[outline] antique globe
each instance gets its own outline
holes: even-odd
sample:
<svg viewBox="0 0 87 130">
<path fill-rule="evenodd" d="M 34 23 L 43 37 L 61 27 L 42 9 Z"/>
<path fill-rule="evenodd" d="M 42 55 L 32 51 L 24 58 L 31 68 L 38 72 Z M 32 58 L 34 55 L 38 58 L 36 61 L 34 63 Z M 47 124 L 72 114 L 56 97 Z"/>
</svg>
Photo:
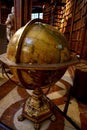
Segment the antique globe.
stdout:
<svg viewBox="0 0 87 130">
<path fill-rule="evenodd" d="M 35 69 L 29 70 L 18 70 L 13 68 L 13 73 L 17 79 L 19 79 L 21 83 L 22 81 L 23 86 L 29 89 L 34 89 L 36 88 L 36 84 L 35 80 L 37 80 L 35 77 L 36 77 L 39 77 L 35 75 L 40 75 L 41 79 L 39 82 L 41 82 L 41 86 L 43 86 L 49 83 L 54 81 L 51 81 L 51 75 L 53 79 L 53 73 L 51 68 L 54 64 L 60 65 L 60 63 L 62 63 L 67 62 L 71 60 L 70 53 L 68 47 L 67 42 L 64 36 L 53 27 L 49 25 L 42 23 L 42 20 L 38 20 L 38 19 L 30 22 L 16 32 L 10 41 L 7 48 L 7 58 L 12 61 L 16 63 L 20 63 L 22 64 L 29 65 L 37 67 L 37 64 L 39 68 L 36 70 L 38 71 L 37 73 Z M 63 71 L 65 67 L 64 67 L 61 73 L 57 75 L 57 79 L 58 81 L 58 75 L 60 79 L 64 72 Z M 46 72 L 42 72 L 44 68 L 45 69 L 46 69 Z M 39 72 L 38 69 L 41 69 Z M 50 68 L 49 66 L 50 64 L 51 66 Z M 40 73 L 42 73 L 42 74 L 43 75 L 39 74 Z M 43 68 L 40 67 L 44 66 L 43 67 Z M 48 70 L 51 69 L 51 71 Z M 39 21 L 41 22 L 36 22 Z M 34 76 L 34 78 L 32 77 L 33 76 Z M 46 67 L 45 66 L 46 64 Z M 58 71 L 59 73 L 59 70 Z M 56 76 L 55 77 L 56 79 Z"/>
<path fill-rule="evenodd" d="M 62 34 L 52 26 L 45 23 L 40 19 L 35 19 L 33 20 L 28 22 L 25 26 L 21 28 L 14 34 L 9 43 L 7 48 L 7 52 L 5 57 L 7 62 L 6 63 L 10 68 L 14 76 L 18 79 L 22 86 L 26 89 L 30 89 L 34 90 L 32 96 L 27 99 L 24 106 L 23 111 L 19 119 L 20 121 L 24 118 L 26 118 L 35 122 L 35 129 L 39 129 L 40 123 L 42 121 L 48 118 L 49 117 L 54 117 L 53 114 L 52 110 L 50 109 L 50 105 L 45 96 L 42 90 L 46 87 L 51 86 L 55 83 L 62 77 L 66 70 L 68 66 L 69 66 L 77 62 L 75 59 L 72 59 L 68 46 L 67 42 L 63 34 Z"/>
</svg>

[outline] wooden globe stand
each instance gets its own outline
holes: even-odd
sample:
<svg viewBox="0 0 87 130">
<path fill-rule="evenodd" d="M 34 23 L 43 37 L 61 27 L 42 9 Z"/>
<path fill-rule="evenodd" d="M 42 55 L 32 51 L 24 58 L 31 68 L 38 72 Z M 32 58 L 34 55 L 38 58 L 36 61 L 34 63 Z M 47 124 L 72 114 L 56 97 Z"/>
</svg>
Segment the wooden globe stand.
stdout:
<svg viewBox="0 0 87 130">
<path fill-rule="evenodd" d="M 23 78 L 20 72 L 23 70 L 30 71 L 34 70 L 35 73 L 33 77 L 35 82 L 34 85 L 33 89 L 33 93 L 32 96 L 27 99 L 24 105 L 22 113 L 18 118 L 18 120 L 22 121 L 23 120 L 26 118 L 29 120 L 33 121 L 35 124 L 35 129 L 38 130 L 40 127 L 40 123 L 45 120 L 49 118 L 50 116 L 53 121 L 56 119 L 56 118 L 54 114 L 53 113 L 52 108 L 50 104 L 46 98 L 47 97 L 43 94 L 42 87 L 44 82 L 46 81 L 46 83 L 51 85 L 58 81 L 63 75 L 68 67 L 71 65 L 75 64 L 79 62 L 76 58 L 71 60 L 71 61 L 61 64 L 47 64 L 43 65 L 25 64 L 19 64 L 12 62 L 8 59 L 6 54 L 2 54 L 1 56 L 0 54 L 0 61 L 2 62 L 3 66 L 5 65 L 7 67 L 11 69 L 17 69 L 18 71 L 17 70 L 18 77 L 22 85 L 26 88 L 28 87 L 24 81 L 23 82 Z"/>
<path fill-rule="evenodd" d="M 22 114 L 18 117 L 18 120 L 21 121 L 25 119 L 26 118 L 29 120 L 33 121 L 34 123 L 35 130 L 38 130 L 40 127 L 40 123 L 46 119 L 50 117 L 51 117 L 51 120 L 54 121 L 55 121 L 56 118 L 51 109 L 51 107 L 49 103 L 48 103 L 46 99 L 43 95 L 43 93 L 41 89 L 42 88 L 36 88 L 33 92 L 32 96 L 27 99 L 23 108 Z"/>
<path fill-rule="evenodd" d="M 19 121 L 21 121 L 25 119 L 26 117 L 29 120 L 33 121 L 34 123 L 35 130 L 38 130 L 40 127 L 40 123 L 45 120 L 49 118 L 51 118 L 52 121 L 55 121 L 56 118 L 52 111 L 51 105 L 50 104 L 47 100 L 45 95 L 44 94 L 42 90 L 42 86 L 44 75 L 46 76 L 48 74 L 43 72 L 46 71 L 44 72 L 48 72 L 48 70 L 43 70 L 45 71 L 40 70 L 36 70 L 39 68 L 34 69 L 36 68 L 33 68 L 35 73 L 34 74 L 33 76 L 34 80 L 34 89 L 32 94 L 31 97 L 28 98 L 25 103 L 23 107 L 23 109 L 22 113 L 18 118 Z M 19 79 L 21 79 L 22 77 L 21 78 L 21 73 L 19 69 L 18 74 Z M 23 78 L 22 81 L 19 82 L 22 82 L 24 86 L 25 86 L 23 80 Z M 25 87 L 26 89 L 27 87 L 27 86 Z"/>
</svg>

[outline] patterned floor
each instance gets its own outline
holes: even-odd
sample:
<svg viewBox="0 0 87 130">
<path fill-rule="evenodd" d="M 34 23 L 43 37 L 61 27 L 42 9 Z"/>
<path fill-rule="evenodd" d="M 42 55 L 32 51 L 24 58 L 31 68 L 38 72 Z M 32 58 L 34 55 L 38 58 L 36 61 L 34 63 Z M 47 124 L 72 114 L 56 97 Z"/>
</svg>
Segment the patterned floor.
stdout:
<svg viewBox="0 0 87 130">
<path fill-rule="evenodd" d="M 0 121 L 4 123 L 10 127 L 14 130 L 34 130 L 34 124 L 33 122 L 26 119 L 23 121 L 22 122 L 18 121 L 17 117 L 22 113 L 22 107 L 26 98 L 32 94 L 32 90 L 28 90 L 20 87 L 14 84 L 10 81 L 7 79 L 2 77 L 2 75 L 0 75 Z M 70 67 L 66 72 L 63 77 L 62 77 L 60 81 L 59 81 L 53 86 L 51 88 L 47 96 L 48 97 L 63 111 L 65 104 L 65 103 L 69 88 L 72 86 L 73 82 L 74 72 L 72 67 Z M 72 98 L 70 103 L 67 115 L 74 121 L 75 121 L 82 130 L 87 130 L 87 105 L 82 104 L 77 102 L 74 98 Z M 56 116 L 57 120 L 54 122 L 49 119 L 46 120 L 41 123 L 40 130 L 76 130 L 74 126 L 73 126 L 58 112 L 54 110 L 54 112 Z M 46 92 L 46 89 L 42 90 L 45 92 Z M 1 128 L 0 130 L 2 130 Z"/>
</svg>

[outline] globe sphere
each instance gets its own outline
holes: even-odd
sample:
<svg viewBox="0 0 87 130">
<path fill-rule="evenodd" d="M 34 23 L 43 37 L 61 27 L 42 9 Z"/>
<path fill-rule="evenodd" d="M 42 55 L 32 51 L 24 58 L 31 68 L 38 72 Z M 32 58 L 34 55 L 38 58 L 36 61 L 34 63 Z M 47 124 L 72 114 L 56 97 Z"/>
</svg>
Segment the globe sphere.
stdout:
<svg viewBox="0 0 87 130">
<path fill-rule="evenodd" d="M 28 23 L 23 27 L 18 30 L 13 36 L 10 41 L 7 48 L 7 55 L 8 59 L 18 64 L 20 63 L 25 65 L 29 64 L 33 65 L 34 64 L 38 65 L 47 64 L 57 64 L 64 63 L 70 60 L 70 52 L 68 46 L 68 44 L 63 34 L 61 33 L 52 26 L 47 24 L 46 24 L 40 20 L 33 20 Z M 22 70 L 18 71 L 17 69 L 13 69 L 12 72 L 14 73 L 15 77 L 22 79 L 22 84 L 24 81 L 24 85 L 27 86 L 31 85 L 32 83 L 34 87 L 34 85 L 36 81 L 35 78 L 33 80 L 33 74 L 35 77 L 39 77 L 36 75 L 38 75 L 43 72 L 42 71 L 36 72 L 36 70 L 26 70 L 28 71 Z M 46 74 L 45 76 L 47 80 L 49 79 L 46 77 L 50 77 L 47 75 L 51 75 L 52 73 L 45 72 Z M 41 75 L 39 76 L 43 79 L 44 79 L 42 82 L 46 82 L 45 81 L 44 76 L 41 77 Z"/>
</svg>

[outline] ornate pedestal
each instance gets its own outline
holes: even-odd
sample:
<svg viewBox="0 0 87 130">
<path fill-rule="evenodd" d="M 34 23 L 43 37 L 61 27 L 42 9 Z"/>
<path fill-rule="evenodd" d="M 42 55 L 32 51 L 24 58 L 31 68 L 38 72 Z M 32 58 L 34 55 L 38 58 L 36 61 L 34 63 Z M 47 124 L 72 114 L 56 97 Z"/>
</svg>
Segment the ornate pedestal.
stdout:
<svg viewBox="0 0 87 130">
<path fill-rule="evenodd" d="M 50 117 L 52 117 L 50 118 L 54 121 L 56 118 L 53 114 L 53 112 L 52 112 L 50 104 L 48 103 L 44 95 L 43 94 L 42 90 L 40 88 L 36 88 L 33 92 L 32 96 L 27 99 L 24 106 L 23 110 L 22 115 L 19 116 L 18 119 L 20 121 L 24 120 L 24 118 L 28 118 L 27 119 L 32 121 L 36 124 L 34 126 L 36 130 L 38 130 L 40 127 L 40 122 L 41 122 L 46 119 Z"/>
</svg>

